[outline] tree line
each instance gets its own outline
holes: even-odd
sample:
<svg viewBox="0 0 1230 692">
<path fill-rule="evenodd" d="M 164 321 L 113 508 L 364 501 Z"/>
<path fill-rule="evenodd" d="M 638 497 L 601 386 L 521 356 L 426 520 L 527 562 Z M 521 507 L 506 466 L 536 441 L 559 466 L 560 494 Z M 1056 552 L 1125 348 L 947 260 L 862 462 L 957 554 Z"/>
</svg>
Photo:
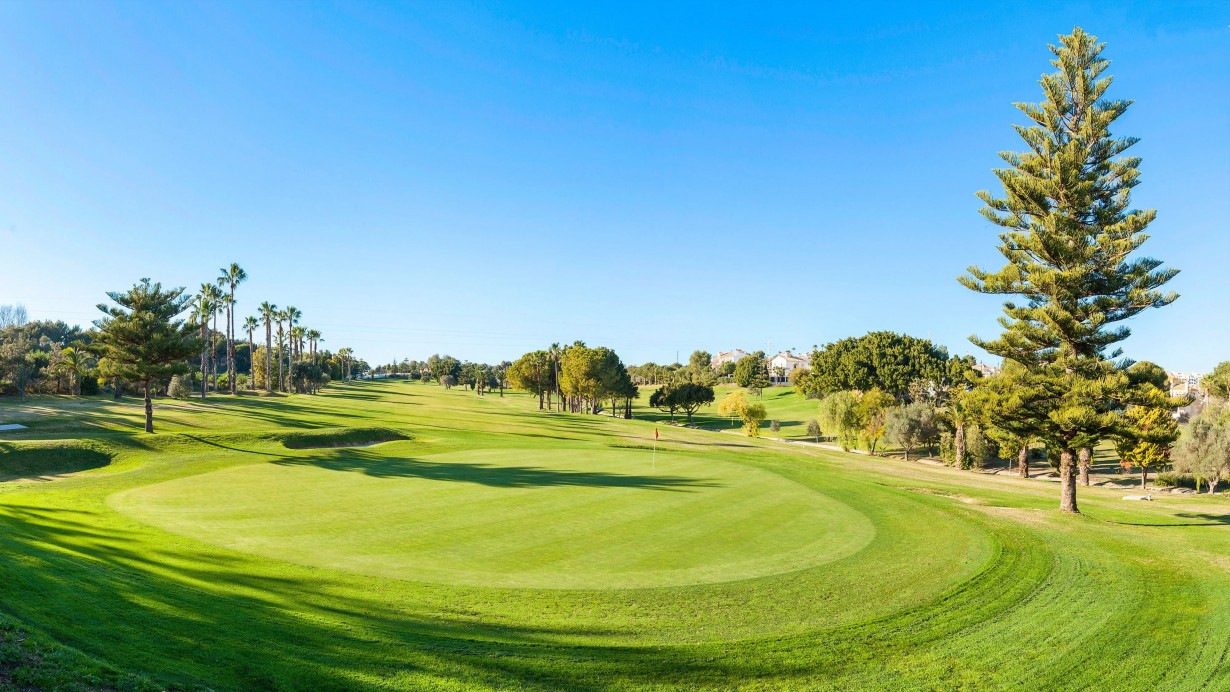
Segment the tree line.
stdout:
<svg viewBox="0 0 1230 692">
<path fill-rule="evenodd" d="M 153 432 L 152 400 L 161 394 L 184 398 L 195 388 L 203 400 L 211 392 L 228 391 L 233 395 L 246 388 L 254 391 L 262 385 L 266 392 L 314 393 L 333 379 L 349 380 L 354 372 L 364 372 L 368 366 L 347 347 L 333 352 L 320 349 L 321 333 L 302 324 L 302 312 L 292 307 L 281 309 L 268 302 L 261 303 L 259 313 L 238 323 L 236 289 L 248 278 L 245 270 L 233 263 L 192 295 L 184 288 L 165 288 L 145 277 L 125 292 L 108 292 L 110 302 L 97 305 L 103 315 L 88 331 L 62 322 L 30 321 L 22 306 L 0 306 L 0 391 L 23 397 L 29 392 L 93 396 L 108 388 L 116 400 L 128 392 L 139 392 L 145 400 L 145 430 Z M 255 335 L 262 324 L 265 329 L 265 346 L 259 346 Z M 241 331 L 247 334 L 247 344 L 241 343 Z"/>
</svg>

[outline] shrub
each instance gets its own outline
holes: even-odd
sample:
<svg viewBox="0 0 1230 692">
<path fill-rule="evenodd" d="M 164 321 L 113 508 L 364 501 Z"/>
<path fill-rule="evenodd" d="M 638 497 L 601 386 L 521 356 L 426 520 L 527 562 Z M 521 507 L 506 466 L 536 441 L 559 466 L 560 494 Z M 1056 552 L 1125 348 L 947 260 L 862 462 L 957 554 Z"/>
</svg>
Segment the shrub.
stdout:
<svg viewBox="0 0 1230 692">
<path fill-rule="evenodd" d="M 169 397 L 179 399 L 186 399 L 190 397 L 191 390 L 183 375 L 174 375 L 169 383 L 167 393 Z"/>
<path fill-rule="evenodd" d="M 770 423 L 770 428 L 773 433 L 779 433 L 781 426 L 780 421 L 776 419 L 772 419 Z"/>
<path fill-rule="evenodd" d="M 92 376 L 82 376 L 80 384 L 80 394 L 83 396 L 97 396 L 100 392 L 99 379 Z"/>
<path fill-rule="evenodd" d="M 1161 485 L 1175 487 L 1182 487 L 1194 489 L 1199 489 L 1197 486 L 1197 480 L 1194 476 L 1190 474 L 1171 471 L 1157 473 L 1156 480 L 1156 484 Z M 1208 489 L 1206 484 L 1203 489 Z"/>
<path fill-rule="evenodd" d="M 807 430 L 807 434 L 815 439 L 818 444 L 822 435 L 822 430 L 817 419 L 813 419 L 808 421 Z"/>
</svg>

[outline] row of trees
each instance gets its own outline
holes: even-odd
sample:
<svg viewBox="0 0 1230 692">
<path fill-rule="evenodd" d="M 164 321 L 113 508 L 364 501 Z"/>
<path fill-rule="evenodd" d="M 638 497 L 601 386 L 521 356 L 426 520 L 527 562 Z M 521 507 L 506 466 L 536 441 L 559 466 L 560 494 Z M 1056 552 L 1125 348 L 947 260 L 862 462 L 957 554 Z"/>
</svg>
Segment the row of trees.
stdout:
<svg viewBox="0 0 1230 692">
<path fill-rule="evenodd" d="M 222 268 L 214 281 L 202 284 L 191 300 L 191 322 L 199 331 L 201 349 L 198 360 L 201 399 L 206 398 L 209 390 L 219 390 L 219 341 L 224 348 L 225 386 L 234 395 L 241 385 L 237 357 L 237 346 L 241 333 L 246 333 L 250 365 L 247 383 L 252 390 L 263 385 L 266 392 L 315 392 L 335 375 L 349 381 L 356 365 L 351 348 L 342 348 L 335 354 L 325 352 L 323 365 L 318 345 L 325 340 L 320 331 L 301 325 L 302 312 L 292 305 L 281 308 L 267 301 L 260 304 L 256 315 L 246 317 L 241 324 L 237 324 L 236 289 L 249 278 L 247 272 L 235 262 Z M 265 334 L 263 350 L 257 346 L 256 334 L 263 325 Z M 219 317 L 223 318 L 224 331 L 217 330 Z"/>
<path fill-rule="evenodd" d="M 24 308 L 7 306 L 0 310 L 0 370 L 4 377 L 3 385 L 22 397 L 33 386 L 55 379 L 57 393 L 97 394 L 99 382 L 108 382 L 118 399 L 126 387 L 139 389 L 145 398 L 146 432 L 153 432 L 152 398 L 163 391 L 186 392 L 194 370 L 198 373 L 202 399 L 211 388 L 218 392 L 220 379 L 233 394 L 240 385 L 239 363 L 248 361 L 248 382 L 254 387 L 262 380 L 268 393 L 274 391 L 275 328 L 278 391 L 315 392 L 331 379 L 349 379 L 353 371 L 367 368 L 347 347 L 334 353 L 317 349 L 322 335 L 299 324 L 302 314 L 293 307 L 281 310 L 265 302 L 260 311 L 266 330 L 266 347 L 256 348 L 257 317 L 250 317 L 241 325 L 248 334 L 247 358 L 239 358 L 235 290 L 248 276 L 237 264 L 224 268 L 216 282 L 204 284 L 196 294 L 188 294 L 184 288 L 167 289 L 145 278 L 125 292 L 109 292 L 110 303 L 97 306 L 104 315 L 89 331 L 53 322 L 28 322 Z M 218 317 L 223 317 L 223 331 L 218 331 Z M 225 359 L 224 371 L 219 374 L 219 362 Z"/>
<path fill-rule="evenodd" d="M 588 347 L 581 340 L 568 345 L 553 344 L 550 349 L 526 353 L 508 366 L 506 372 L 509 384 L 538 396 L 540 409 L 596 414 L 602 411 L 607 401 L 612 415 L 622 410 L 624 418 L 632 418 L 632 401 L 639 397 L 639 388 L 633 381 L 628 369 L 613 350 L 605 347 Z"/>
<path fill-rule="evenodd" d="M 687 364 L 660 365 L 652 362 L 626 368 L 634 383 L 640 385 L 677 385 L 688 383 L 712 387 L 724 383 L 732 383 L 758 392 L 770 384 L 770 365 L 763 350 L 745 356 L 736 362 L 726 362 L 715 368 L 712 364 L 712 354 L 706 351 L 698 350 L 692 353 Z"/>
<path fill-rule="evenodd" d="M 91 376 L 95 369 L 96 359 L 89 349 L 92 338 L 90 333 L 60 321 L 29 321 L 26 309 L 20 305 L 0 305 L 0 394 L 15 394 L 23 398 L 28 391 L 52 394 L 98 394 L 97 378 Z"/>
</svg>

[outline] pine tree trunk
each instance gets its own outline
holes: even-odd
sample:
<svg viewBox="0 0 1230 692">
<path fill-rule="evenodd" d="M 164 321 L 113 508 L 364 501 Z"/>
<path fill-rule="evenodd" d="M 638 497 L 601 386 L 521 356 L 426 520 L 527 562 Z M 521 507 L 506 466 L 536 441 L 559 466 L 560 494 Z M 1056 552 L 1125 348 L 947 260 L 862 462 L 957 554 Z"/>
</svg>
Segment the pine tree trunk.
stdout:
<svg viewBox="0 0 1230 692">
<path fill-rule="evenodd" d="M 1060 461 L 1061 494 L 1060 511 L 1068 513 L 1080 513 L 1077 504 L 1075 469 L 1075 462 L 1073 450 L 1069 448 L 1062 450 Z"/>
<path fill-rule="evenodd" d="M 1082 447 L 1078 452 L 1079 470 L 1080 484 L 1086 486 L 1090 486 L 1090 475 L 1092 450 L 1088 447 Z"/>
<path fill-rule="evenodd" d="M 1029 478 L 1029 445 L 1024 443 L 1018 453 L 1018 461 L 1019 473 L 1021 478 Z"/>
<path fill-rule="evenodd" d="M 1147 487 L 1147 481 L 1148 467 L 1142 465 L 1141 470 L 1141 489 L 1146 491 Z"/>
<path fill-rule="evenodd" d="M 145 424 L 145 433 L 153 433 L 152 399 L 151 394 L 151 389 L 152 385 L 149 379 L 144 382 L 144 402 Z"/>
<path fill-rule="evenodd" d="M 119 378 L 113 378 L 113 400 L 119 401 L 122 397 L 122 384 Z"/>
</svg>

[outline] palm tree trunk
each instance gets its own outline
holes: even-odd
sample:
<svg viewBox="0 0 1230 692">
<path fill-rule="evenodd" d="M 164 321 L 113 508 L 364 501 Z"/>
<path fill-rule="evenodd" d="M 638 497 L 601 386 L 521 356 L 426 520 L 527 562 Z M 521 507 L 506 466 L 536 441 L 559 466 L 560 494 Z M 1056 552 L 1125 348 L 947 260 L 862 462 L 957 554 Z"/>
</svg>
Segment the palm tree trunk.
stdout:
<svg viewBox="0 0 1230 692">
<path fill-rule="evenodd" d="M 201 397 L 203 401 L 207 396 L 206 392 L 208 385 L 207 362 L 207 351 L 206 338 L 208 329 L 207 325 L 207 321 L 203 321 L 201 331 L 202 344 L 201 361 Z"/>
<path fill-rule="evenodd" d="M 216 347 L 216 325 L 217 313 L 215 310 L 213 318 L 213 326 L 209 333 L 209 357 L 211 365 L 213 385 L 212 385 L 215 392 L 217 391 L 217 370 Z"/>
<path fill-rule="evenodd" d="M 961 469 L 965 469 L 965 433 L 964 424 L 959 422 L 955 427 L 954 440 L 954 454 L 956 466 Z"/>
<path fill-rule="evenodd" d="M 227 311 L 228 327 L 227 341 L 228 345 L 227 351 L 228 355 L 228 382 L 231 395 L 236 394 L 237 388 L 237 378 L 235 360 L 235 348 L 234 317 L 233 309 L 234 305 L 234 291 L 235 285 L 231 283 L 230 298 Z"/>
<path fill-rule="evenodd" d="M 267 319 L 266 324 L 266 385 L 267 393 L 272 393 L 273 389 L 272 374 L 272 328 L 271 323 Z"/>
</svg>

